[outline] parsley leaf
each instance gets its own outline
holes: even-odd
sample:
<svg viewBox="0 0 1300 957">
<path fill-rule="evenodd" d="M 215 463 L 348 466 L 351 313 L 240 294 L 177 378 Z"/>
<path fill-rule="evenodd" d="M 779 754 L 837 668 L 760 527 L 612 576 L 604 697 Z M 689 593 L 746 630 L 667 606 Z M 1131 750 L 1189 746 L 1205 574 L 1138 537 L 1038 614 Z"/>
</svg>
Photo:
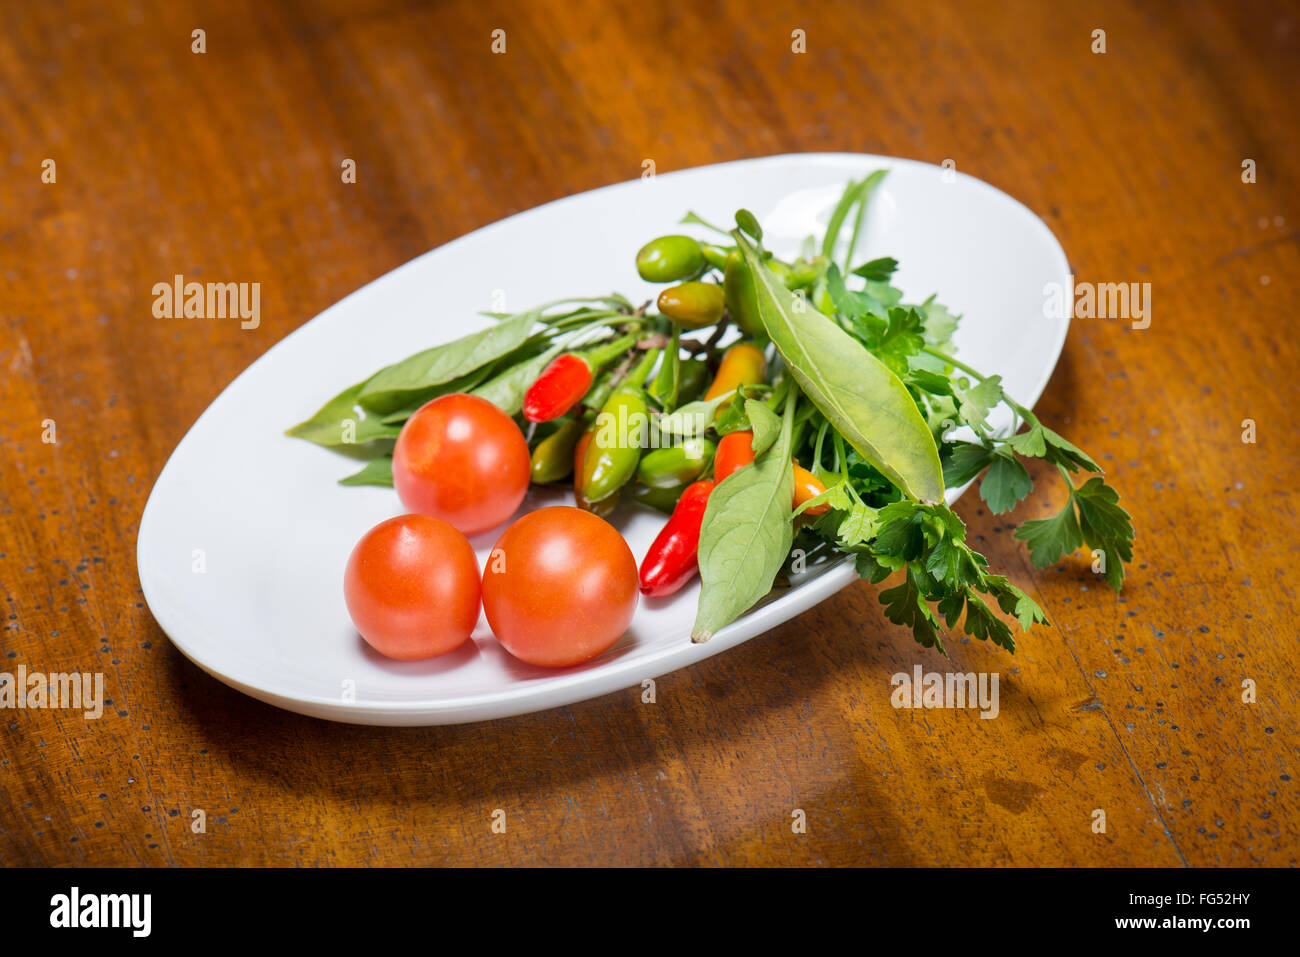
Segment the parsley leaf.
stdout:
<svg viewBox="0 0 1300 957">
<path fill-rule="evenodd" d="M 991 464 L 980 485 L 980 495 L 995 515 L 1009 511 L 1029 494 L 1033 486 L 1033 481 L 1028 472 L 1014 455 L 999 448 L 991 457 Z"/>
<path fill-rule="evenodd" d="M 1073 473 L 1081 467 L 1089 472 L 1102 472 L 1101 467 L 1081 450 L 1054 431 L 1036 422 L 1029 430 L 1006 439 L 1005 443 L 1022 456 L 1042 458 L 1054 464 L 1063 466 Z"/>
<path fill-rule="evenodd" d="M 971 386 L 954 385 L 954 393 L 958 401 L 958 416 L 963 423 L 978 431 L 985 429 L 987 417 L 992 409 L 1002 401 L 1001 376 L 993 375 Z"/>
<path fill-rule="evenodd" d="M 1011 630 L 1002 620 L 995 616 L 987 604 L 967 589 L 966 596 L 966 615 L 963 627 L 967 633 L 981 640 L 990 640 L 1014 654 L 1015 644 Z"/>
<path fill-rule="evenodd" d="M 1088 547 L 1102 551 L 1106 580 L 1116 592 L 1120 591 L 1124 576 L 1123 562 L 1131 561 L 1134 532 L 1129 514 L 1118 504 L 1119 494 L 1099 476 L 1094 476 L 1073 492 L 1073 501 L 1078 504 L 1080 529 Z"/>
<path fill-rule="evenodd" d="M 994 450 L 983 445 L 965 442 L 952 442 L 943 444 L 941 451 L 941 461 L 945 486 L 952 487 L 962 485 L 974 478 L 989 465 L 994 455 Z"/>
<path fill-rule="evenodd" d="M 1083 544 L 1082 533 L 1075 514 L 1074 500 L 1072 495 L 1061 511 L 1051 518 L 1025 521 L 1015 530 L 1014 537 L 1027 543 L 1035 567 L 1042 568 L 1059 561 L 1063 554 L 1071 554 Z"/>
<path fill-rule="evenodd" d="M 867 342 L 868 347 L 897 375 L 902 376 L 907 374 L 909 367 L 909 359 L 921 351 L 925 344 L 921 316 L 913 309 L 894 308 L 889 310 L 887 325 L 879 335 L 875 343 Z"/>
<path fill-rule="evenodd" d="M 868 262 L 852 270 L 852 274 L 856 275 L 868 280 L 888 282 L 898 267 L 898 261 L 891 257 L 883 257 Z"/>
<path fill-rule="evenodd" d="M 880 593 L 880 601 L 885 604 L 885 616 L 894 623 L 910 627 L 916 641 L 924 647 L 936 647 L 944 656 L 948 656 L 940 638 L 938 620 L 926 602 L 913 573 L 909 570 L 902 583 Z"/>
</svg>

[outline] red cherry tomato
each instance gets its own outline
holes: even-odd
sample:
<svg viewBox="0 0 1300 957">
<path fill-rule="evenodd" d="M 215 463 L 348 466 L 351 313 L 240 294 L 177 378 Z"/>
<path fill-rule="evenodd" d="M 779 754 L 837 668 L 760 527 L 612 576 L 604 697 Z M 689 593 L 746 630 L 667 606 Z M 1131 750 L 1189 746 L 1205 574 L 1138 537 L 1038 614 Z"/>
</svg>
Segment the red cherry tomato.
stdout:
<svg viewBox="0 0 1300 957">
<path fill-rule="evenodd" d="M 561 506 L 539 509 L 520 518 L 505 531 L 487 559 L 482 582 L 484 609 L 497 640 L 515 657 L 537 666 L 564 667 L 587 661 L 612 646 L 629 626 L 638 603 L 638 570 L 633 554 L 619 533 L 603 519 L 581 509 Z"/>
<path fill-rule="evenodd" d="M 476 556 L 467 539 L 447 522 L 427 515 L 411 514 L 386 520 L 367 532 L 353 549 L 345 570 L 344 595 L 350 616 L 361 635 L 376 651 L 394 659 L 411 660 L 432 657 L 455 649 L 469 637 L 478 619 L 480 604 L 480 583 Z"/>
<path fill-rule="evenodd" d="M 401 430 L 395 446 L 392 465 L 394 486 L 406 509 L 443 519 L 468 536 L 502 525 L 515 511 L 526 493 L 530 479 L 530 456 L 524 436 L 513 420 L 486 399 L 459 393 L 436 398 L 415 412 Z"/>
</svg>

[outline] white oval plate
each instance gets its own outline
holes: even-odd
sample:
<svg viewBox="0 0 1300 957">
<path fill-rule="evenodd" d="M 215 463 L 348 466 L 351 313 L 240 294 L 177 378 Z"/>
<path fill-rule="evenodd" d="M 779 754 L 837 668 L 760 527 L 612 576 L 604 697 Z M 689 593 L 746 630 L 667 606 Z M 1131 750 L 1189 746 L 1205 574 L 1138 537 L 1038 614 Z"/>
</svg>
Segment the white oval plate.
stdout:
<svg viewBox="0 0 1300 957">
<path fill-rule="evenodd" d="M 145 599 L 161 627 L 181 652 L 212 676 L 254 697 L 293 711 L 338 721 L 378 725 L 429 725 L 476 721 L 547 709 L 623 689 L 726 650 L 804 611 L 856 579 L 851 563 L 832 563 L 700 644 L 689 642 L 699 585 L 666 600 L 641 602 L 629 632 L 610 650 L 584 666 L 558 671 L 530 667 L 506 655 L 481 619 L 470 643 L 448 655 L 425 662 L 399 664 L 372 653 L 352 628 L 342 597 L 343 568 L 352 546 L 368 528 L 403 511 L 392 489 L 340 487 L 336 481 L 359 466 L 348 458 L 282 434 L 342 388 L 391 362 L 490 323 L 479 310 L 516 310 L 567 296 L 622 292 L 638 302 L 655 293 L 635 272 L 634 254 L 648 238 L 697 229 L 678 225 L 687 209 L 722 225 L 742 206 L 757 213 L 772 251 L 793 256 L 807 234 L 820 234 L 846 181 L 886 166 L 892 171 L 873 195 L 860 259 L 891 255 L 902 263 L 895 279 L 913 302 L 932 294 L 964 317 L 957 338 L 960 357 L 983 371 L 1001 374 L 1010 393 L 1032 405 L 1045 386 L 1063 346 L 1068 320 L 1044 317 L 1044 286 L 1070 281 L 1066 256 L 1046 225 L 1023 205 L 979 180 L 914 161 L 856 154 L 798 154 L 724 163 L 618 184 L 563 199 L 492 224 L 415 259 L 350 295 L 276 344 L 222 392 L 185 436 L 160 474 L 140 521 L 137 565 Z M 615 519 L 639 562 L 662 523 L 662 516 L 628 508 Z M 523 509 L 563 501 L 557 493 L 531 494 Z M 499 529 L 473 540 L 482 564 Z"/>
</svg>

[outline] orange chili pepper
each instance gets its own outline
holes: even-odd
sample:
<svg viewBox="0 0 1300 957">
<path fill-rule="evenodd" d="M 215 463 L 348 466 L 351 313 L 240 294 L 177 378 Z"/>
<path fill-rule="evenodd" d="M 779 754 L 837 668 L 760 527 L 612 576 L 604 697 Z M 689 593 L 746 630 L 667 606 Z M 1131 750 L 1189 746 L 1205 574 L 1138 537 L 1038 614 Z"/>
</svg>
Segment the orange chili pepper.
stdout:
<svg viewBox="0 0 1300 957">
<path fill-rule="evenodd" d="M 742 467 L 751 464 L 755 458 L 752 447 L 753 432 L 749 430 L 742 430 L 729 433 L 721 438 L 718 444 L 714 460 L 714 482 L 718 483 Z"/>
<path fill-rule="evenodd" d="M 796 463 L 794 465 L 794 484 L 793 509 L 827 491 L 825 485 L 812 473 Z M 806 509 L 802 514 L 813 515 L 821 515 L 827 513 L 831 507 L 829 503 L 824 502 Z"/>
<path fill-rule="evenodd" d="M 705 395 L 705 401 L 711 400 L 734 390 L 740 386 L 757 384 L 764 381 L 767 369 L 767 360 L 762 350 L 748 342 L 738 342 L 730 347 L 724 355 L 715 378 Z"/>
</svg>

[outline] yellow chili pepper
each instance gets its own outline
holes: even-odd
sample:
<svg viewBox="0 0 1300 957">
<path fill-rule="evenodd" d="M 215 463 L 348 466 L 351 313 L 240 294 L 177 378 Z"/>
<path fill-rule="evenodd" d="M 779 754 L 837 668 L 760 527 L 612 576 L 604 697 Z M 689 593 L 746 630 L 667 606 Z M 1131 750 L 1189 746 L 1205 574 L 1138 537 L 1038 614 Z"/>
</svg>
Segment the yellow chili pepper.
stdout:
<svg viewBox="0 0 1300 957">
<path fill-rule="evenodd" d="M 754 385 L 764 381 L 767 369 L 767 362 L 764 352 L 750 342 L 738 342 L 730 347 L 724 355 L 717 374 L 705 395 L 705 401 L 711 400 L 736 389 L 742 385 Z"/>
</svg>

